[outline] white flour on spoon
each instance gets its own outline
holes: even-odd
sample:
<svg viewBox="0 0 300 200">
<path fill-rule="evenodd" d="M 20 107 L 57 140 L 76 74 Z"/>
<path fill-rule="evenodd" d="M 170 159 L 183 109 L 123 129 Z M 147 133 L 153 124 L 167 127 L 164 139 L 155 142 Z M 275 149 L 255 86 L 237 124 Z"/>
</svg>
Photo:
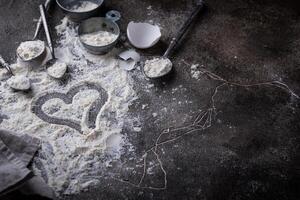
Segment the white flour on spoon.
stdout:
<svg viewBox="0 0 300 200">
<path fill-rule="evenodd" d="M 155 59 L 147 60 L 146 61 L 144 67 L 144 72 L 148 78 L 154 78 L 162 76 L 171 71 L 172 67 L 172 65 L 171 61 L 167 58 L 153 58 Z"/>
</svg>

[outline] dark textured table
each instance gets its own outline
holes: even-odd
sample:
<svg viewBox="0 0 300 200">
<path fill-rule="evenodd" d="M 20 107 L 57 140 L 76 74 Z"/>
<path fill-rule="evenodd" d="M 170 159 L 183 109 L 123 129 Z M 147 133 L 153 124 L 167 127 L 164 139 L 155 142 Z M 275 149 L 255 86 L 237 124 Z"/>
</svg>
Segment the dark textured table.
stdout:
<svg viewBox="0 0 300 200">
<path fill-rule="evenodd" d="M 67 199 L 176 199 L 180 200 L 203 199 L 213 200 L 238 199 L 300 200 L 299 189 L 299 161 L 300 101 L 297 97 L 300 93 L 300 33 L 299 2 L 291 0 L 284 1 L 274 0 L 233 0 L 229 1 L 207 0 L 207 12 L 199 18 L 184 40 L 183 44 L 174 55 L 175 71 L 172 79 L 162 84 L 156 84 L 150 94 L 136 87 L 141 100 L 130 108 L 130 112 L 140 117 L 143 123 L 141 133 L 128 135 L 130 141 L 141 155 L 149 149 L 149 159 L 158 162 L 158 167 L 153 169 L 154 174 L 146 176 L 141 185 L 135 176 L 122 177 L 119 180 L 104 178 L 99 186 L 81 194 L 63 197 Z M 145 0 L 107 1 L 106 6 L 122 11 L 121 29 L 124 31 L 128 22 L 132 20 L 138 21 L 149 20 L 159 23 L 163 28 L 163 40 L 154 48 L 140 53 L 161 53 L 172 36 L 183 22 L 193 6 L 190 0 Z M 0 54 L 11 63 L 15 58 L 15 49 L 20 42 L 31 39 L 35 26 L 34 18 L 38 18 L 38 5 L 42 1 L 34 0 L 26 1 L 0 0 Z M 202 75 L 200 79 L 191 78 L 191 64 L 199 64 Z M 63 15 L 57 8 L 51 15 L 51 26 L 58 24 Z M 141 104 L 150 104 L 146 110 L 140 110 Z M 151 113 L 158 113 L 156 120 L 152 120 Z M 164 114 L 165 106 L 169 112 Z M 152 11 L 146 8 L 151 5 Z M 187 101 L 191 104 L 180 104 Z M 178 129 L 168 127 L 183 127 Z M 154 184 L 157 188 L 151 188 Z"/>
</svg>

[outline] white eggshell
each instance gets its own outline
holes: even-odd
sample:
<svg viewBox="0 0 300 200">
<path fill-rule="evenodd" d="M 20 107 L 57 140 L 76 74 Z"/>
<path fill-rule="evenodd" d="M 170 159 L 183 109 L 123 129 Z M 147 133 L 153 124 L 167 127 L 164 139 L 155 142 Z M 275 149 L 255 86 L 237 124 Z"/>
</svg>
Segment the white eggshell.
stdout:
<svg viewBox="0 0 300 200">
<path fill-rule="evenodd" d="M 120 60 L 119 61 L 119 66 L 123 69 L 127 71 L 130 71 L 134 69 L 136 65 L 137 62 L 139 62 L 141 57 L 139 53 L 138 53 L 133 49 L 129 49 L 131 50 L 127 50 L 120 53 L 119 56 Z"/>
<path fill-rule="evenodd" d="M 131 58 L 132 59 L 136 62 L 139 62 L 141 57 L 140 58 L 140 54 L 135 51 L 134 49 L 130 49 L 130 50 L 123 51 L 123 52 L 119 54 L 119 57 L 126 61 L 127 60 Z"/>
<path fill-rule="evenodd" d="M 161 32 L 159 26 L 150 24 L 148 23 L 139 23 L 131 22 L 128 24 L 127 31 L 127 35 L 130 42 L 133 46 L 137 48 L 144 49 L 149 48 L 153 46 L 160 40 L 161 36 Z"/>
<path fill-rule="evenodd" d="M 127 71 L 131 71 L 131 70 L 135 69 L 136 63 L 133 59 L 129 59 L 125 61 L 123 60 L 119 60 L 119 66 L 123 69 Z"/>
</svg>

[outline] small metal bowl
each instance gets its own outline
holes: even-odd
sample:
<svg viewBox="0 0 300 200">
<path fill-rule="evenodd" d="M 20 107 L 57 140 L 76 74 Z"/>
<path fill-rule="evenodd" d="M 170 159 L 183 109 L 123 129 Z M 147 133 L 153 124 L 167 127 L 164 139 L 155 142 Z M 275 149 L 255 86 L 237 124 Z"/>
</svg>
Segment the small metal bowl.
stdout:
<svg viewBox="0 0 300 200">
<path fill-rule="evenodd" d="M 117 43 L 120 36 L 120 29 L 117 23 L 109 19 L 101 17 L 94 17 L 96 18 L 91 18 L 84 21 L 79 25 L 78 31 L 79 39 L 82 44 L 86 49 L 89 52 L 93 54 L 102 55 L 107 53 L 113 49 Z M 93 46 L 85 43 L 81 38 L 82 35 L 90 33 L 97 32 L 98 31 L 106 31 L 111 32 L 117 35 L 117 38 L 111 43 L 107 45 L 103 46 Z"/>
<path fill-rule="evenodd" d="M 69 18 L 71 20 L 74 22 L 80 22 L 84 20 L 94 16 L 98 14 L 104 2 L 104 0 L 56 0 L 56 1 L 58 5 Z M 82 12 L 78 12 L 70 10 L 73 6 L 77 5 L 86 1 L 87 1 L 95 3 L 99 6 L 91 10 Z"/>
<path fill-rule="evenodd" d="M 33 58 L 29 60 L 24 60 L 18 53 L 16 49 L 16 54 L 19 60 L 25 64 L 27 64 L 33 67 L 38 66 L 40 66 L 42 62 L 43 62 L 45 58 L 47 53 L 46 49 L 46 45 L 44 44 L 43 50 Z"/>
</svg>

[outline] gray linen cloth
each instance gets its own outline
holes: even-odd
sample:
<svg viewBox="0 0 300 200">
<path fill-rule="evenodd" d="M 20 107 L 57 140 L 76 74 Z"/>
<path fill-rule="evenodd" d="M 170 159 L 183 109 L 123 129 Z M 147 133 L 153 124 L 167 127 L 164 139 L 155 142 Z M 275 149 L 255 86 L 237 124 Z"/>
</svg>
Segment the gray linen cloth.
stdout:
<svg viewBox="0 0 300 200">
<path fill-rule="evenodd" d="M 53 198 L 53 192 L 40 177 L 36 176 L 27 168 L 34 156 L 40 146 L 40 141 L 27 135 L 18 136 L 14 133 L 9 131 L 0 129 L 0 196 L 4 195 L 10 192 L 17 190 L 26 195 L 31 194 L 36 194 L 45 197 L 49 198 Z"/>
</svg>

